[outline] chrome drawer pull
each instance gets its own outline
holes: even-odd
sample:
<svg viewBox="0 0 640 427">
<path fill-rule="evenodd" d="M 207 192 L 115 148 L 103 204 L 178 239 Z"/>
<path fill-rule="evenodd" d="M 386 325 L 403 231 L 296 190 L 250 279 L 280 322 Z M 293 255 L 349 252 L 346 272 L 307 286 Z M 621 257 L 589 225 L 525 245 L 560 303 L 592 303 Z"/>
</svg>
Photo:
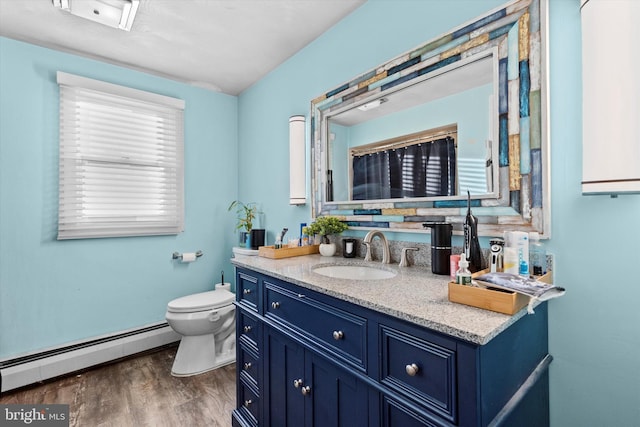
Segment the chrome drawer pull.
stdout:
<svg viewBox="0 0 640 427">
<path fill-rule="evenodd" d="M 272 302 L 272 304 L 271 305 L 273 309 L 278 309 L 280 307 L 280 303 L 278 302 Z"/>
<path fill-rule="evenodd" d="M 344 338 L 344 334 L 343 331 L 333 331 L 333 338 L 336 340 L 340 340 Z"/>
<path fill-rule="evenodd" d="M 251 289 L 246 289 L 246 287 L 243 291 L 244 294 L 249 294 L 251 293 Z"/>
<path fill-rule="evenodd" d="M 251 399 L 246 400 L 244 402 L 244 406 L 247 407 L 248 407 L 253 403 Z"/>
<path fill-rule="evenodd" d="M 413 363 L 409 365 L 406 365 L 406 373 L 410 376 L 415 376 L 419 371 L 419 367 L 414 363 Z"/>
<path fill-rule="evenodd" d="M 300 388 L 303 384 L 303 380 L 301 379 L 297 379 L 293 381 L 293 384 L 295 388 Z"/>
<path fill-rule="evenodd" d="M 311 390 L 312 389 L 308 386 L 303 386 L 301 390 L 302 395 L 306 396 L 306 395 L 310 394 Z"/>
<path fill-rule="evenodd" d="M 244 364 L 244 370 L 248 370 L 252 367 L 252 363 L 251 362 L 247 362 L 245 363 Z"/>
<path fill-rule="evenodd" d="M 245 333 L 249 333 L 252 329 L 252 327 L 248 325 L 246 327 L 245 325 L 243 329 Z"/>
</svg>

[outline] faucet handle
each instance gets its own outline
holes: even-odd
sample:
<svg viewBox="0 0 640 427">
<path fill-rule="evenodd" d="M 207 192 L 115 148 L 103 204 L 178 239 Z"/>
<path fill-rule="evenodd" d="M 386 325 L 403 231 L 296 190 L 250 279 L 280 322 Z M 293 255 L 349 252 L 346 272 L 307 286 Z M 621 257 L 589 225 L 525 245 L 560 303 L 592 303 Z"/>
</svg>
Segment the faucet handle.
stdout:
<svg viewBox="0 0 640 427">
<path fill-rule="evenodd" d="M 371 243 L 369 242 L 365 242 L 361 243 L 366 247 L 366 254 L 364 260 L 365 261 L 372 261 Z"/>
<path fill-rule="evenodd" d="M 399 267 L 404 267 L 408 266 L 407 252 L 410 251 L 417 251 L 420 249 L 416 247 L 405 247 L 407 248 L 402 248 L 401 255 L 401 259 L 399 265 Z"/>
</svg>

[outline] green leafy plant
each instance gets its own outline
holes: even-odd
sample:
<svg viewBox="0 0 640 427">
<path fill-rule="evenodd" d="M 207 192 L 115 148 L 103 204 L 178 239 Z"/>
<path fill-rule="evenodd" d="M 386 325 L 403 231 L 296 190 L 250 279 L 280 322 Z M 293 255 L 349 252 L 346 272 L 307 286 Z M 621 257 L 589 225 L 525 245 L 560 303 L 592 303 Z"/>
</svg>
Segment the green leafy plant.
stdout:
<svg viewBox="0 0 640 427">
<path fill-rule="evenodd" d="M 237 200 L 232 202 L 228 208 L 228 212 L 235 208 L 238 218 L 237 216 L 238 221 L 236 225 L 236 230 L 243 230 L 247 232 L 251 231 L 252 227 L 253 221 L 256 217 L 256 215 L 262 213 L 258 209 L 257 203 L 251 202 L 246 204 Z"/>
<path fill-rule="evenodd" d="M 347 225 L 336 217 L 330 216 L 324 216 L 322 217 L 318 217 L 313 223 L 308 226 L 303 228 L 303 233 L 310 236 L 318 235 L 322 236 L 323 243 L 329 243 L 328 235 L 338 234 L 348 229 Z"/>
</svg>

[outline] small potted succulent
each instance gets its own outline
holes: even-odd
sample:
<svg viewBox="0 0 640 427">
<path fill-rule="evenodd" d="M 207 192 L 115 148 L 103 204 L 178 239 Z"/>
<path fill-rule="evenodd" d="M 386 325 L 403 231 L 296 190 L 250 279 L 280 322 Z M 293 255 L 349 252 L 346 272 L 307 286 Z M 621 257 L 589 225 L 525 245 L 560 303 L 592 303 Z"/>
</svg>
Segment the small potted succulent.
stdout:
<svg viewBox="0 0 640 427">
<path fill-rule="evenodd" d="M 251 202 L 246 204 L 235 199 L 228 208 L 228 212 L 235 208 L 237 216 L 236 230 L 239 230 L 240 234 L 240 245 L 249 248 L 251 247 L 250 233 L 253 228 L 253 222 L 257 215 L 261 213 L 258 209 L 256 202 Z"/>
<path fill-rule="evenodd" d="M 321 236 L 321 243 L 319 249 L 322 256 L 333 256 L 336 251 L 336 247 L 335 243 L 330 243 L 328 236 L 334 234 L 339 234 L 346 230 L 349 227 L 343 222 L 336 217 L 332 216 L 324 216 L 316 218 L 313 223 L 306 227 L 304 227 L 302 232 L 306 235 L 310 236 Z"/>
</svg>

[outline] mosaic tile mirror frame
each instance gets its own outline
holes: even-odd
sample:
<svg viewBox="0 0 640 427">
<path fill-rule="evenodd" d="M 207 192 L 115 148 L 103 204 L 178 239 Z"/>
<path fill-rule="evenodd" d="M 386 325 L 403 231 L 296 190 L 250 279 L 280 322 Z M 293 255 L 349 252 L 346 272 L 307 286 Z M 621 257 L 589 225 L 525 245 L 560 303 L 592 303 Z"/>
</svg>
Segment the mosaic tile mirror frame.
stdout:
<svg viewBox="0 0 640 427">
<path fill-rule="evenodd" d="M 548 97 L 546 28 L 547 24 L 548 0 L 516 0 L 496 9 L 383 64 L 334 89 L 328 91 L 311 102 L 312 200 L 312 216 L 333 215 L 348 223 L 351 229 L 368 229 L 377 228 L 400 232 L 428 232 L 421 224 L 426 221 L 446 221 L 455 225 L 463 223 L 467 205 L 466 194 L 442 198 L 365 200 L 349 201 L 327 201 L 327 151 L 328 119 L 338 112 L 355 108 L 429 78 L 434 74 L 463 63 L 471 57 L 493 55 L 497 101 L 493 103 L 493 134 L 498 141 L 494 161 L 498 161 L 497 191 L 483 196 L 471 196 L 471 206 L 479 221 L 479 235 L 496 236 L 507 230 L 539 231 L 543 238 L 548 238 L 550 229 Z"/>
</svg>

